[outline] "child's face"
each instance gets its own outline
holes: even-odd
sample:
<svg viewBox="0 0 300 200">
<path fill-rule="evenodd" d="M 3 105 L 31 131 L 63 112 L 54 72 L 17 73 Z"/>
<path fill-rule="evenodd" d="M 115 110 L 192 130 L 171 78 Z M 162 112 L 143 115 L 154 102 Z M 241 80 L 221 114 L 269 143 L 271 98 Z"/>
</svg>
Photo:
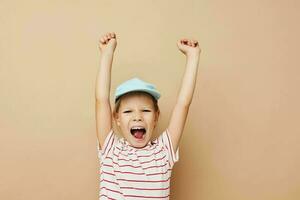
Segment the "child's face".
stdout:
<svg viewBox="0 0 300 200">
<path fill-rule="evenodd" d="M 121 101 L 118 113 L 116 113 L 115 117 L 117 124 L 126 140 L 133 146 L 137 148 L 141 148 L 147 145 L 147 144 L 151 138 L 154 129 L 157 123 L 159 115 L 159 111 L 155 111 L 152 99 L 148 95 L 140 94 L 131 94 L 133 95 L 124 96 Z"/>
</svg>

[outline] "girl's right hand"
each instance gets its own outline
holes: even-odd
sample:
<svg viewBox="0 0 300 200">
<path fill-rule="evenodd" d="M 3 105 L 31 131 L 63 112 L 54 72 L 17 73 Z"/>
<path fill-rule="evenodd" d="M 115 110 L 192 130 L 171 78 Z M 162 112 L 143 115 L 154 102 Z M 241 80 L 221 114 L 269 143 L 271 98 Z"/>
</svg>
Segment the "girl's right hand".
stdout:
<svg viewBox="0 0 300 200">
<path fill-rule="evenodd" d="M 113 54 L 117 45 L 117 43 L 116 36 L 114 32 L 109 32 L 111 33 L 107 33 L 102 36 L 99 41 L 99 49 L 101 53 L 101 54 L 106 53 L 111 53 Z"/>
</svg>

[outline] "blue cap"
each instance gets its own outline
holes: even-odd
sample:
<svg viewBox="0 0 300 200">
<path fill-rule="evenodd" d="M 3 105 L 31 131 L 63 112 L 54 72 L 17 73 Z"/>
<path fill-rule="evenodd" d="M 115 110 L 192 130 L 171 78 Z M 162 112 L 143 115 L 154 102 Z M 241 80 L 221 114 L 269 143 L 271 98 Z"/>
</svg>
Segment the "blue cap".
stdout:
<svg viewBox="0 0 300 200">
<path fill-rule="evenodd" d="M 115 101 L 121 96 L 127 93 L 135 91 L 140 91 L 145 92 L 151 95 L 157 100 L 160 98 L 160 93 L 158 92 L 153 84 L 145 82 L 138 78 L 133 78 L 124 82 L 118 86 L 115 92 Z"/>
</svg>

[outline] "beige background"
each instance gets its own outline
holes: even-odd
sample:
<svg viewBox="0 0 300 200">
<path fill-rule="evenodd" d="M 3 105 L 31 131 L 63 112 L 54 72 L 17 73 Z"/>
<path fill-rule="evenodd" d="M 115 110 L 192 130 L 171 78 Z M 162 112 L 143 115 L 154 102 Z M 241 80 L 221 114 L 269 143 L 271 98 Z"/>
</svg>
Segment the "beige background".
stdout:
<svg viewBox="0 0 300 200">
<path fill-rule="evenodd" d="M 300 29 L 299 24 L 299 1 L 292 0 L 264 1 L 213 0 L 197 1 L 160 1 L 156 0 L 102 1 L 7 1 L 0 0 L 0 7 L 0 151 L 0 200 L 87 200 L 98 199 L 98 162 L 96 148 L 95 107 L 94 93 L 96 73 L 98 69 L 99 57 L 97 46 L 99 36 L 109 31 L 117 32 L 118 44 L 113 64 L 112 90 L 125 79 L 137 76 L 155 84 L 163 94 L 159 104 L 162 112 L 158 131 L 162 131 L 167 125 L 185 67 L 185 57 L 177 48 L 176 43 L 179 38 L 186 37 L 198 39 L 202 48 L 197 85 L 180 148 L 180 162 L 176 164 L 172 178 L 171 199 L 240 200 L 300 200 L 300 138 L 299 117 L 300 113 L 299 42 Z"/>
</svg>

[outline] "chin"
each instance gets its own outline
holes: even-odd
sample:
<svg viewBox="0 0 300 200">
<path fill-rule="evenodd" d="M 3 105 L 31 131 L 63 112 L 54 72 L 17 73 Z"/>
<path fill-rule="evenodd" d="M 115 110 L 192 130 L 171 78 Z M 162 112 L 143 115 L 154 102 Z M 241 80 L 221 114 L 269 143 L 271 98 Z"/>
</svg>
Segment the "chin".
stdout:
<svg viewBox="0 0 300 200">
<path fill-rule="evenodd" d="M 145 147 L 148 143 L 149 142 L 149 138 L 147 137 L 143 137 L 142 139 L 138 139 L 132 136 L 130 136 L 130 140 L 129 140 L 131 145 L 136 148 L 141 148 Z"/>
</svg>

